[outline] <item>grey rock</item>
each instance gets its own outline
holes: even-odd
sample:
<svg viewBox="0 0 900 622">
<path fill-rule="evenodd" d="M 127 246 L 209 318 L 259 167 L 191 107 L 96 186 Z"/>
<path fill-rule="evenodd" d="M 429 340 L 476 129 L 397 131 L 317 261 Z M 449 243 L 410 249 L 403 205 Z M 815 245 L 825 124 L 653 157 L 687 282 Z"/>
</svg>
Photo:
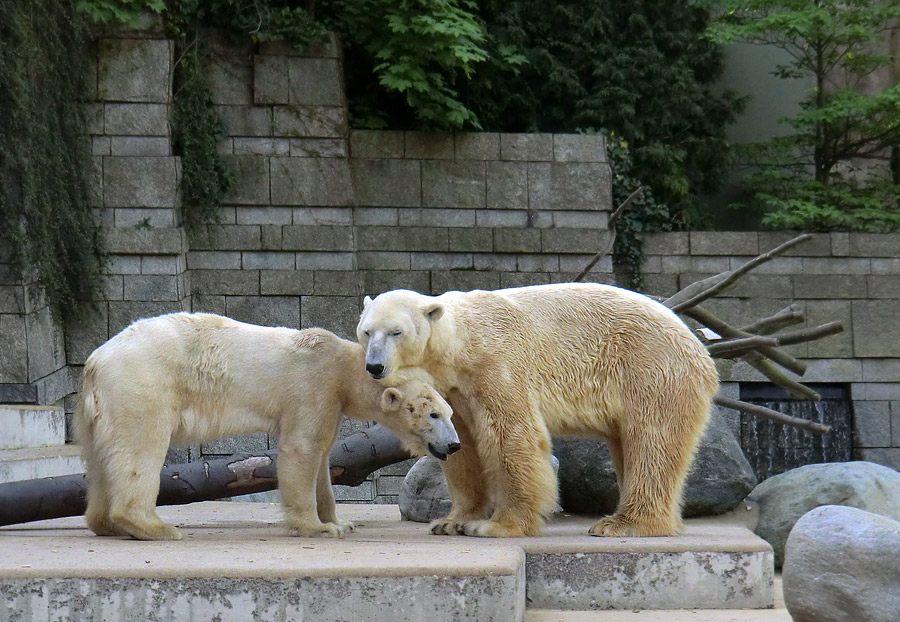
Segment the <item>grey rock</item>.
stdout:
<svg viewBox="0 0 900 622">
<path fill-rule="evenodd" d="M 838 505 L 858 508 L 900 521 L 900 474 L 892 469 L 869 462 L 849 462 L 807 465 L 772 477 L 759 484 L 751 493 L 748 498 L 759 505 L 759 522 L 756 529 L 757 534 L 768 542 L 774 549 L 776 567 L 781 567 L 785 558 L 785 543 L 791 530 L 800 518 L 816 507 L 827 505 Z"/>
<path fill-rule="evenodd" d="M 809 511 L 796 523 L 787 540 L 783 579 L 785 605 L 795 622 L 895 622 L 900 614 L 900 523 L 876 514 L 845 506 L 827 505 Z"/>
<path fill-rule="evenodd" d="M 688 477 L 683 496 L 683 515 L 687 517 L 722 514 L 733 509 L 755 486 L 756 478 L 741 449 L 730 423 L 726 418 L 715 413 L 707 427 Z M 555 439 L 554 452 L 560 459 L 560 490 L 563 509 L 568 511 L 596 515 L 605 515 L 614 512 L 618 501 L 618 489 L 615 475 L 605 442 L 595 440 Z"/>
<path fill-rule="evenodd" d="M 430 456 L 426 456 L 419 459 L 410 469 L 400 486 L 398 502 L 402 520 L 418 522 L 429 522 L 436 519 L 445 517 L 449 514 L 452 504 L 447 483 L 439 462 Z M 559 461 L 555 456 L 551 456 L 551 461 L 554 471 L 558 473 Z"/>
<path fill-rule="evenodd" d="M 418 460 L 408 473 L 400 487 L 399 498 L 399 506 L 402 520 L 421 522 L 426 522 L 447 516 L 451 508 L 451 500 L 447 484 L 439 463 L 436 459 L 427 456 Z"/>
</svg>

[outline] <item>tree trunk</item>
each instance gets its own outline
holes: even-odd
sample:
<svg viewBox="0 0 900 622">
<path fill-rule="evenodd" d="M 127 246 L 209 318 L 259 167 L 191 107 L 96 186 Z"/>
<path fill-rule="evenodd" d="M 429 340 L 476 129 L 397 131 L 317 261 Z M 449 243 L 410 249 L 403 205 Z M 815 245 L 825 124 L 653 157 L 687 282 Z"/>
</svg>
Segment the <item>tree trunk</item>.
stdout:
<svg viewBox="0 0 900 622">
<path fill-rule="evenodd" d="M 257 454 L 238 454 L 218 459 L 166 466 L 161 470 L 160 489 L 156 505 L 178 505 L 277 489 L 277 469 L 278 451 L 274 450 Z M 0 484 L 0 526 L 84 514 L 86 483 L 84 473 Z M 355 486 L 361 484 L 369 474 L 380 468 L 413 457 L 404 449 L 398 438 L 378 424 L 339 441 L 329 454 L 332 484 Z"/>
</svg>

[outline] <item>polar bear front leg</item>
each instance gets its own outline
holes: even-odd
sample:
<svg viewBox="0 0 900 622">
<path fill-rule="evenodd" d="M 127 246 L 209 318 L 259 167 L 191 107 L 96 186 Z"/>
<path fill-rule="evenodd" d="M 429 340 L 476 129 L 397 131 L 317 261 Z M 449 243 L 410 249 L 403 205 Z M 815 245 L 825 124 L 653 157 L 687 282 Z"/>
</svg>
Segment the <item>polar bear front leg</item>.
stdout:
<svg viewBox="0 0 900 622">
<path fill-rule="evenodd" d="M 356 527 L 355 523 L 337 518 L 336 511 L 336 506 L 330 477 L 329 458 L 328 453 L 324 453 L 318 472 L 318 479 L 316 487 L 317 509 L 319 520 L 323 523 L 329 523 L 337 525 L 344 533 L 355 531 Z"/>
<path fill-rule="evenodd" d="M 503 392 L 473 404 L 473 413 L 478 423 L 477 443 L 485 474 L 490 480 L 497 507 L 489 520 L 468 521 L 458 527 L 463 535 L 482 537 L 515 537 L 540 535 L 544 517 L 552 513 L 557 503 L 557 481 L 551 465 L 550 436 L 539 414 L 530 409 L 526 399 L 516 399 L 516 390 L 507 387 L 498 389 Z"/>
<path fill-rule="evenodd" d="M 446 478 L 452 502 L 451 513 L 445 518 L 437 519 L 431 522 L 430 527 L 431 532 L 436 535 L 456 535 L 460 533 L 461 527 L 464 523 L 485 518 L 489 499 L 483 468 L 474 439 L 463 417 L 464 405 L 454 400 L 450 402 L 454 409 L 453 422 L 460 440 L 461 448 L 440 465 Z"/>
<path fill-rule="evenodd" d="M 282 431 L 279 444 L 279 456 L 277 468 L 286 525 L 294 535 L 306 537 L 343 537 L 350 529 L 335 522 L 324 522 L 320 520 L 317 509 L 317 485 L 320 467 L 327 459 L 327 451 L 322 449 L 323 443 L 319 443 L 293 431 Z"/>
</svg>

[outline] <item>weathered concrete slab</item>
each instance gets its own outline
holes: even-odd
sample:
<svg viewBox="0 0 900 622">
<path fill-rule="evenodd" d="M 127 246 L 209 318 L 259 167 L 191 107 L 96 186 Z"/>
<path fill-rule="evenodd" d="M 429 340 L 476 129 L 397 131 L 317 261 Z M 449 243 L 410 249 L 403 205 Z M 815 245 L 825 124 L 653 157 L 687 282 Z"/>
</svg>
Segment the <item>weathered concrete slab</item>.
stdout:
<svg viewBox="0 0 900 622">
<path fill-rule="evenodd" d="M 81 461 L 79 448 L 72 445 L 60 445 L 58 446 L 0 450 L 0 483 L 26 480 L 80 473 L 85 472 Z M 4 549 L 5 543 L 0 543 L 0 552 Z M 7 619 L 0 615 L 0 620 Z"/>
<path fill-rule="evenodd" d="M 162 516 L 180 527 L 186 538 L 183 542 L 147 543 L 118 538 L 97 538 L 85 529 L 82 517 L 0 528 L 0 620 L 23 616 L 101 618 L 108 620 L 174 620 L 221 615 L 221 619 L 388 620 L 523 620 L 524 608 L 570 611 L 656 609 L 765 609 L 774 606 L 772 549 L 743 526 L 719 520 L 689 520 L 685 535 L 675 538 L 594 538 L 586 534 L 592 518 L 562 516 L 546 527 L 542 537 L 498 540 L 432 536 L 425 524 L 400 522 L 397 506 L 340 505 L 339 516 L 357 521 L 358 530 L 341 540 L 291 538 L 281 527 L 279 505 L 251 503 L 206 503 L 159 509 Z M 748 620 L 778 619 L 752 615 Z"/>
<path fill-rule="evenodd" d="M 65 441 L 65 414 L 63 409 L 49 406 L 5 405 L 0 405 L 0 450 L 14 449 L 52 445 L 62 445 Z"/>
<path fill-rule="evenodd" d="M 81 517 L 0 529 L 0 619 L 102 619 L 109 622 L 120 620 L 292 620 L 333 622 L 340 620 L 395 621 L 522 620 L 525 606 L 523 551 L 507 542 L 448 539 L 437 545 L 417 539 L 392 539 L 390 544 L 370 536 L 382 530 L 383 520 L 369 521 L 367 507 L 342 506 L 341 515 L 351 514 L 361 523 L 357 532 L 342 540 L 291 538 L 281 528 L 278 506 L 265 504 L 205 503 L 182 507 L 162 508 L 159 514 L 181 526 L 186 539 L 181 542 L 140 542 L 118 538 L 97 538 L 84 529 Z"/>
</svg>

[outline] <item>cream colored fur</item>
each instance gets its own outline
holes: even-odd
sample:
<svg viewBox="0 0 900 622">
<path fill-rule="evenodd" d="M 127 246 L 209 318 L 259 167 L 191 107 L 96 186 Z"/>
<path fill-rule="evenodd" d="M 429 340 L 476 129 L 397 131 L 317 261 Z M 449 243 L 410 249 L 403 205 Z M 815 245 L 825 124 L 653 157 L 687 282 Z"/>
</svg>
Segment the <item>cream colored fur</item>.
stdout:
<svg viewBox="0 0 900 622">
<path fill-rule="evenodd" d="M 356 334 L 367 350 L 366 367 L 389 386 L 399 370 L 417 366 L 433 376 L 436 388 L 450 400 L 462 448 L 443 465 L 454 505 L 448 518 L 432 524 L 434 533 L 505 537 L 539 534 L 543 519 L 554 509 L 558 486 L 550 465 L 551 435 L 607 438 L 621 492 L 618 511 L 594 524 L 589 533 L 600 536 L 671 536 L 681 529 L 680 501 L 684 482 L 718 386 L 717 372 L 705 348 L 673 312 L 647 297 L 614 287 L 594 284 L 559 284 L 494 291 L 450 292 L 435 298 L 404 290 L 391 291 L 367 301 Z"/>
<path fill-rule="evenodd" d="M 341 536 L 354 525 L 336 518 L 328 466 L 328 453 L 336 438 L 343 414 L 355 419 L 380 421 L 394 431 L 413 453 L 424 454 L 428 442 L 440 443 L 440 433 L 452 432 L 450 406 L 427 383 L 412 376 L 394 392 L 383 388 L 364 372 L 364 350 L 357 344 L 320 329 L 297 330 L 250 325 L 215 315 L 177 313 L 135 322 L 91 354 L 84 368 L 84 383 L 75 415 L 76 433 L 87 469 L 88 486 L 86 519 L 90 528 L 99 535 L 125 535 L 148 540 L 181 539 L 178 530 L 160 520 L 155 510 L 163 462 L 170 443 L 182 444 L 263 430 L 279 434 L 278 476 L 287 526 L 300 536 Z"/>
</svg>

